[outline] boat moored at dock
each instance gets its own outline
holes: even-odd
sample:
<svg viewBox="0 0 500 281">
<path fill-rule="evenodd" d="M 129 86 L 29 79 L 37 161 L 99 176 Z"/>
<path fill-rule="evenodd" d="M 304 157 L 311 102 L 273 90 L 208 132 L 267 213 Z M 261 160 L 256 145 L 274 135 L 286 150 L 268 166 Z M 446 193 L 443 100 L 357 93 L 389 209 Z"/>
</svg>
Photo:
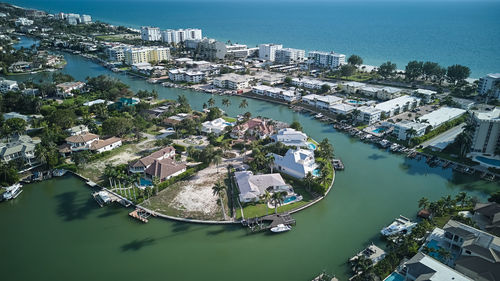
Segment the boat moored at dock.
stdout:
<svg viewBox="0 0 500 281">
<path fill-rule="evenodd" d="M 381 230 L 381 234 L 384 236 L 390 236 L 399 234 L 403 234 L 405 235 L 410 233 L 411 231 L 417 224 L 416 222 L 413 222 L 409 219 L 401 215 L 396 219 L 395 219 L 393 223 L 386 227 Z"/>
<path fill-rule="evenodd" d="M 22 194 L 22 188 L 21 190 L 22 185 L 20 183 L 16 183 L 16 184 L 6 187 L 5 188 L 6 191 L 3 193 L 2 198 L 4 200 L 10 200 L 14 199 L 18 197 L 21 192 Z"/>
</svg>

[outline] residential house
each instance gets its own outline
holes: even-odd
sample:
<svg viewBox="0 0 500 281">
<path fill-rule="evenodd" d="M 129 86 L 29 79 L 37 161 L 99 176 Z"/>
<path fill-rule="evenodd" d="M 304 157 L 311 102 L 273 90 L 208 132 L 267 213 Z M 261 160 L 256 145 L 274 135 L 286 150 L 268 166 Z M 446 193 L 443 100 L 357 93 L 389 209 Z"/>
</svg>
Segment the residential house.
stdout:
<svg viewBox="0 0 500 281">
<path fill-rule="evenodd" d="M 61 83 L 56 85 L 57 91 L 57 96 L 62 98 L 71 97 L 74 95 L 72 91 L 81 90 L 85 87 L 86 84 L 82 82 L 78 81 L 75 82 L 67 82 Z"/>
<path fill-rule="evenodd" d="M 210 121 L 206 121 L 202 123 L 202 132 L 209 134 L 209 133 L 213 133 L 218 136 L 224 133 L 226 127 L 233 126 L 234 124 L 228 122 L 222 118 L 217 118 L 217 119 Z"/>
<path fill-rule="evenodd" d="M 293 188 L 285 183 L 285 182 L 279 173 L 258 175 L 254 175 L 251 171 L 242 171 L 240 172 L 235 172 L 235 176 L 236 182 L 238 186 L 239 191 L 239 200 L 244 203 L 251 202 L 256 202 L 260 200 L 262 195 L 267 191 L 270 192 L 274 192 L 278 191 L 282 192 L 293 193 Z"/>
<path fill-rule="evenodd" d="M 150 167 L 153 162 L 155 161 L 159 161 L 163 160 L 167 158 L 172 159 L 175 157 L 175 149 L 171 146 L 167 146 L 147 156 L 134 161 L 129 164 L 129 171 L 132 173 L 144 173 L 148 167 Z"/>
<path fill-rule="evenodd" d="M 500 236 L 500 204 L 493 202 L 486 203 L 477 203 L 474 208 L 474 215 L 473 219 L 480 228 L 497 236 Z"/>
<path fill-rule="evenodd" d="M 71 136 L 80 135 L 84 134 L 89 133 L 89 130 L 87 126 L 83 125 L 79 125 L 70 128 L 66 130 Z"/>
<path fill-rule="evenodd" d="M 242 124 L 235 126 L 232 130 L 230 136 L 235 139 L 245 138 L 246 136 L 251 137 L 255 137 L 259 139 L 263 139 L 269 137 L 273 134 L 275 129 L 273 125 L 269 124 L 269 121 L 257 118 L 253 118 Z"/>
<path fill-rule="evenodd" d="M 285 128 L 278 130 L 278 131 L 275 135 L 271 136 L 271 139 L 276 142 L 280 142 L 287 146 L 294 146 L 299 147 L 308 148 L 309 143 L 307 142 L 308 138 L 308 136 L 304 133 L 291 128 Z"/>
<path fill-rule="evenodd" d="M 90 150 L 93 152 L 101 153 L 106 151 L 110 151 L 122 145 L 122 141 L 120 138 L 116 137 L 111 137 L 103 140 L 99 139 L 91 143 Z"/>
<path fill-rule="evenodd" d="M 86 150 L 90 150 L 91 146 L 91 144 L 95 141 L 99 140 L 99 136 L 95 134 L 90 133 L 87 133 L 83 134 L 73 135 L 66 138 L 66 145 L 65 147 L 61 147 L 61 149 L 63 153 L 70 152 L 74 152 Z M 69 149 L 69 151 L 65 149 L 65 148 Z"/>
<path fill-rule="evenodd" d="M 284 156 L 279 155 L 273 153 L 274 161 L 274 166 L 278 171 L 289 175 L 298 178 L 304 178 L 310 173 L 314 176 L 318 176 L 317 170 L 318 166 L 315 161 L 314 152 L 313 150 L 299 149 L 289 149 Z"/>
<path fill-rule="evenodd" d="M 403 264 L 400 274 L 394 273 L 391 275 L 400 276 L 400 278 L 388 279 L 383 279 L 386 280 L 418 281 L 472 281 L 474 280 L 457 271 L 449 267 L 435 259 L 423 253 L 419 252 L 417 254 Z"/>
<path fill-rule="evenodd" d="M 182 163 L 178 163 L 169 158 L 165 158 L 161 160 L 154 160 L 152 164 L 145 170 L 144 174 L 151 180 L 155 178 L 159 179 L 160 182 L 162 182 L 176 176 L 181 174 L 186 171 L 186 165 Z"/>
<path fill-rule="evenodd" d="M 26 115 L 21 114 L 16 112 L 10 112 L 8 113 L 4 113 L 3 115 L 3 119 L 6 120 L 16 118 L 21 119 L 27 122 L 30 120 L 30 117 Z"/>
<path fill-rule="evenodd" d="M 15 91 L 19 90 L 19 87 L 16 81 L 3 79 L 4 80 L 0 80 L 0 93 L 6 93 L 10 91 Z"/>
<path fill-rule="evenodd" d="M 175 126 L 182 122 L 183 120 L 193 118 L 194 116 L 190 114 L 186 113 L 181 113 L 171 116 L 168 117 L 163 120 L 162 123 L 167 126 Z"/>
<path fill-rule="evenodd" d="M 0 160 L 7 162 L 17 159 L 22 158 L 24 162 L 31 163 L 36 162 L 35 157 L 36 159 L 35 153 L 36 145 L 40 143 L 40 139 L 33 139 L 27 135 L 21 135 L 12 138 L 0 140 Z"/>
</svg>

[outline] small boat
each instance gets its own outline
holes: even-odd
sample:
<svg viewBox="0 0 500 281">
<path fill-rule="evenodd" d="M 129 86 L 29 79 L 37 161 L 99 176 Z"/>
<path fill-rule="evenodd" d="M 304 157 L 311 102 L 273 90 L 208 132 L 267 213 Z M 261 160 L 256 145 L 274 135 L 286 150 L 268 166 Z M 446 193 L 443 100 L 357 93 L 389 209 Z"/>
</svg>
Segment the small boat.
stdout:
<svg viewBox="0 0 500 281">
<path fill-rule="evenodd" d="M 291 227 L 287 225 L 282 224 L 278 224 L 278 225 L 270 229 L 272 231 L 270 232 L 278 233 L 285 232 L 291 230 Z"/>
<path fill-rule="evenodd" d="M 388 226 L 384 228 L 380 231 L 383 236 L 389 236 L 399 234 L 409 234 L 411 231 L 417 224 L 416 222 L 413 222 L 409 219 L 405 217 L 400 215 L 399 218 L 395 219 L 395 221 Z"/>
<path fill-rule="evenodd" d="M 321 113 L 319 113 L 315 115 L 315 118 L 319 119 L 323 117 L 323 114 Z"/>
<path fill-rule="evenodd" d="M 56 169 L 52 172 L 53 176 L 58 177 L 62 176 L 68 171 L 64 169 Z"/>
<path fill-rule="evenodd" d="M 19 183 L 14 184 L 14 185 L 6 187 L 5 190 L 6 190 L 4 194 L 3 195 L 3 200 L 8 200 L 15 199 L 22 191 L 21 187 L 23 186 Z"/>
</svg>

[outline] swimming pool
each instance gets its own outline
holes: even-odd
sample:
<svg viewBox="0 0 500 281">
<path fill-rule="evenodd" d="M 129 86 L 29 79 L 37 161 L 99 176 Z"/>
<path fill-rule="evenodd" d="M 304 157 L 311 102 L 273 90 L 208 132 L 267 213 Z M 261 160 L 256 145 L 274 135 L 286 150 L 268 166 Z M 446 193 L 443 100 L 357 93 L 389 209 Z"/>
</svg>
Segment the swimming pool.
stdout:
<svg viewBox="0 0 500 281">
<path fill-rule="evenodd" d="M 224 122 L 224 124 L 228 126 L 232 126 L 233 124 L 229 122 Z"/>
<path fill-rule="evenodd" d="M 346 102 L 353 104 L 362 104 L 365 102 L 353 100 L 349 100 Z"/>
<path fill-rule="evenodd" d="M 488 165 L 500 167 L 500 160 L 488 158 L 481 156 L 476 156 L 475 159 Z"/>
<path fill-rule="evenodd" d="M 378 133 L 376 134 L 380 133 L 382 133 L 387 129 L 384 127 L 377 127 L 377 128 L 371 131 L 374 133 Z"/>
<path fill-rule="evenodd" d="M 404 277 L 401 275 L 395 272 L 392 272 L 394 273 L 390 273 L 392 274 L 390 275 L 385 279 L 382 281 L 404 281 Z"/>
<path fill-rule="evenodd" d="M 143 186 L 151 186 L 153 185 L 151 180 L 146 180 L 148 179 L 141 178 L 140 181 L 140 185 Z"/>
<path fill-rule="evenodd" d="M 283 202 L 285 203 L 283 204 L 286 204 L 294 201 L 298 198 L 294 195 L 291 196 L 286 198 L 285 198 Z"/>
<path fill-rule="evenodd" d="M 320 176 L 320 169 L 315 169 L 314 171 L 313 169 L 312 175 L 315 176 Z"/>
<path fill-rule="evenodd" d="M 308 143 L 307 146 L 310 150 L 315 150 L 316 149 L 316 145 L 312 143 Z"/>
</svg>

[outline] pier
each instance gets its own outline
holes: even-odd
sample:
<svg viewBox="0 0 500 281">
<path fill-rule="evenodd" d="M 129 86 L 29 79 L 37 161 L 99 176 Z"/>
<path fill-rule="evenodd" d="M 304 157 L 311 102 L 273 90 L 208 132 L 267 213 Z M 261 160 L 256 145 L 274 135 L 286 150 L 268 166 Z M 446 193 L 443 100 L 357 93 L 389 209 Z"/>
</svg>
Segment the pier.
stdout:
<svg viewBox="0 0 500 281">
<path fill-rule="evenodd" d="M 144 223 L 146 223 L 148 222 L 148 218 L 152 215 L 146 211 L 139 208 L 138 208 L 133 211 L 129 213 L 129 216 L 138 220 Z"/>
<path fill-rule="evenodd" d="M 255 218 L 251 218 L 247 220 L 243 220 L 242 223 L 243 226 L 247 226 L 253 232 L 257 232 L 261 231 L 268 230 L 281 224 L 289 226 L 296 224 L 295 218 L 294 220 L 289 213 L 282 213 L 280 214 L 273 214 Z"/>
</svg>

